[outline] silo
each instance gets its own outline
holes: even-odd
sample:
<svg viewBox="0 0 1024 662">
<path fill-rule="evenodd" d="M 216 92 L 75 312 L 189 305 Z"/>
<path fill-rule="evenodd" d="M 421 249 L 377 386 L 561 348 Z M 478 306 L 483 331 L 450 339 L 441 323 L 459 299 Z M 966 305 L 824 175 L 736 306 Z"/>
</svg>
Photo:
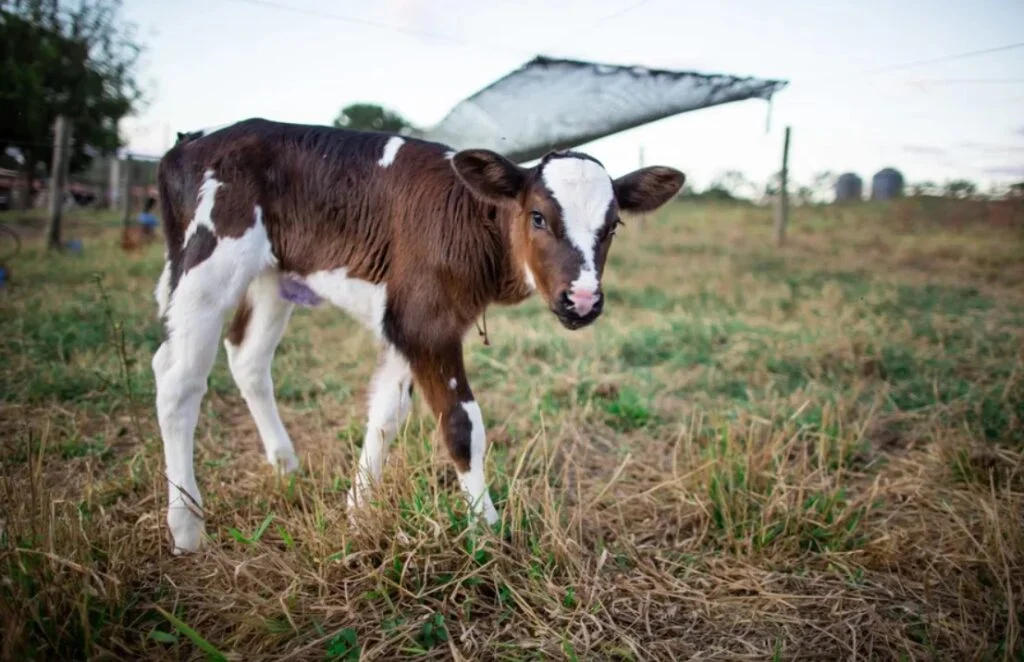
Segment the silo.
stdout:
<svg viewBox="0 0 1024 662">
<path fill-rule="evenodd" d="M 849 172 L 841 174 L 837 179 L 834 188 L 836 203 L 857 202 L 863 200 L 863 182 L 861 178 L 854 173 Z"/>
<path fill-rule="evenodd" d="M 875 174 L 872 180 L 871 200 L 891 200 L 897 198 L 902 197 L 904 193 L 904 179 L 902 174 L 897 170 L 893 168 L 884 168 Z"/>
</svg>

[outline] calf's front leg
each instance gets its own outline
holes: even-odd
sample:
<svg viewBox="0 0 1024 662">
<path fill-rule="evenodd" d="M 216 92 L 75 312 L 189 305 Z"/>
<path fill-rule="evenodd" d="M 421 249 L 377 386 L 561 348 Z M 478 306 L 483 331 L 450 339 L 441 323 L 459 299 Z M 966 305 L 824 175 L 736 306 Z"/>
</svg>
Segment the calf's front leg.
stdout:
<svg viewBox="0 0 1024 662">
<path fill-rule="evenodd" d="M 353 514 L 356 508 L 364 505 L 374 485 L 381 477 L 389 446 L 407 417 L 411 407 L 411 376 L 408 361 L 397 349 L 390 345 L 382 351 L 380 362 L 371 382 L 369 409 L 365 436 L 353 484 L 348 496 L 350 520 L 354 521 Z"/>
<path fill-rule="evenodd" d="M 457 470 L 460 484 L 473 512 L 491 525 L 498 521 L 498 515 L 489 495 L 484 470 L 484 461 L 486 453 L 486 435 L 481 410 L 474 398 L 465 374 L 461 342 L 454 342 L 428 354 L 412 357 L 414 376 L 438 421 L 438 429 L 443 436 Z"/>
</svg>

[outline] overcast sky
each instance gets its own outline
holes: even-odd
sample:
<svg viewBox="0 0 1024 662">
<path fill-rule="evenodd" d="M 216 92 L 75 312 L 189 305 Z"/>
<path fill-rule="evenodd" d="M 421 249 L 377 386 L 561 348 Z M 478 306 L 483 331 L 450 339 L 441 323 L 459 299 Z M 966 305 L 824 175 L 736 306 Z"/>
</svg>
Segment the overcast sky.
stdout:
<svg viewBox="0 0 1024 662">
<path fill-rule="evenodd" d="M 680 0 L 380 0 L 374 3 L 321 0 L 127 0 L 126 13 L 138 25 L 147 49 L 143 74 L 153 101 L 125 126 L 132 149 L 158 156 L 173 140 L 174 133 L 257 116 L 287 121 L 328 124 L 347 103 L 366 100 L 394 108 L 420 127 L 439 121 L 457 102 L 539 54 L 614 63 L 786 79 L 791 82 L 772 103 L 770 131 L 766 132 L 768 104 L 756 99 L 685 113 L 586 145 L 616 176 L 635 168 L 642 145 L 648 162 L 681 167 L 698 187 L 725 169 L 736 169 L 761 182 L 778 167 L 784 126 L 792 126 L 791 171 L 798 182 L 821 170 L 854 171 L 866 179 L 885 165 L 900 168 L 909 181 L 971 178 L 984 184 L 1024 180 L 1024 47 L 890 71 L 895 66 L 1024 41 L 1024 1 L 876 0 L 817 2 L 796 0 L 687 2 Z"/>
</svg>

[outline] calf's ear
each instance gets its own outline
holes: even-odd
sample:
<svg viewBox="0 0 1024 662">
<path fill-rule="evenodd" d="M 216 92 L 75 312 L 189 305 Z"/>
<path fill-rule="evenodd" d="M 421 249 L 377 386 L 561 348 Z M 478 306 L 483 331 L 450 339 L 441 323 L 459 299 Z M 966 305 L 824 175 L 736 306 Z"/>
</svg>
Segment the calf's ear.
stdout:
<svg viewBox="0 0 1024 662">
<path fill-rule="evenodd" d="M 525 185 L 524 171 L 511 161 L 493 151 L 480 149 L 458 151 L 451 159 L 453 168 L 463 183 L 478 196 L 487 201 L 497 203 L 507 202 L 518 197 Z"/>
<path fill-rule="evenodd" d="M 639 169 L 614 180 L 613 187 L 617 202 L 621 211 L 643 213 L 656 210 L 678 194 L 685 181 L 685 174 L 675 169 L 663 166 L 651 166 Z"/>
</svg>

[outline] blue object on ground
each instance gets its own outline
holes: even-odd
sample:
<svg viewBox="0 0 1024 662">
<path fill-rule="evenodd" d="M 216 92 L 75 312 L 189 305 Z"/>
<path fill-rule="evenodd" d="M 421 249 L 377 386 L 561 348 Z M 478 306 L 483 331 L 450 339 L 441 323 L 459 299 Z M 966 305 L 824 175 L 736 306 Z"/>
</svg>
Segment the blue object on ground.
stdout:
<svg viewBox="0 0 1024 662">
<path fill-rule="evenodd" d="M 141 212 L 138 219 L 139 223 L 145 227 L 150 228 L 155 228 L 158 224 L 158 220 L 154 214 L 147 212 Z"/>
</svg>

